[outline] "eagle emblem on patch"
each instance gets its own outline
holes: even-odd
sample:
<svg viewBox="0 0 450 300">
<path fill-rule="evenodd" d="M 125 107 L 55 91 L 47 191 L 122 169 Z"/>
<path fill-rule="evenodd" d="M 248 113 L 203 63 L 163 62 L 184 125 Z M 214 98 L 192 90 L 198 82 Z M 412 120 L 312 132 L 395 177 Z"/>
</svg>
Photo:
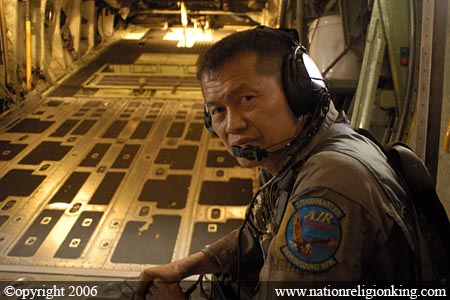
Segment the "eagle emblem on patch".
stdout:
<svg viewBox="0 0 450 300">
<path fill-rule="evenodd" d="M 338 263 L 334 256 L 339 247 L 342 236 L 342 230 L 341 221 L 345 216 L 343 210 L 331 201 L 324 198 L 315 197 L 299 198 L 292 202 L 296 211 L 291 215 L 286 226 L 285 234 L 286 236 L 286 244 L 279 249 L 287 260 L 300 269 L 309 272 L 319 272 L 326 271 Z"/>
</svg>

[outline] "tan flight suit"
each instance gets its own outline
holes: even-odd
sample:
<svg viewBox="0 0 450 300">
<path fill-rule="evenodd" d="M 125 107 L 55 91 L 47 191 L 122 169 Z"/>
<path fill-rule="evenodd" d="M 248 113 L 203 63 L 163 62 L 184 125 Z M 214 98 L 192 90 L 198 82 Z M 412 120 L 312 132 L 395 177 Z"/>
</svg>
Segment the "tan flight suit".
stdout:
<svg viewBox="0 0 450 300">
<path fill-rule="evenodd" d="M 418 280 L 412 248 L 417 247 L 416 243 L 417 237 L 408 233 L 408 226 L 399 215 L 375 176 L 371 173 L 365 165 L 354 158 L 336 151 L 323 150 L 334 146 L 356 152 L 370 162 L 370 167 L 382 174 L 384 183 L 397 197 L 400 202 L 405 201 L 406 193 L 399 183 L 397 176 L 387 163 L 384 154 L 368 139 L 352 131 L 328 136 L 329 129 L 339 116 L 332 104 L 320 128 L 308 144 L 298 153 L 297 160 L 307 159 L 300 167 L 279 228 L 273 237 L 268 234 L 268 242 L 259 243 L 252 238 L 247 227 L 243 233 L 241 239 L 242 266 L 241 273 L 258 270 L 258 259 L 260 266 L 258 291 L 254 299 L 277 299 L 274 293 L 274 287 L 286 286 L 293 288 L 303 288 L 307 282 L 313 282 L 318 286 L 324 286 L 329 282 L 371 283 L 378 282 L 410 282 Z M 237 230 L 203 250 L 205 254 L 226 272 L 235 276 L 237 272 Z M 256 250 L 261 245 L 262 251 Z"/>
</svg>

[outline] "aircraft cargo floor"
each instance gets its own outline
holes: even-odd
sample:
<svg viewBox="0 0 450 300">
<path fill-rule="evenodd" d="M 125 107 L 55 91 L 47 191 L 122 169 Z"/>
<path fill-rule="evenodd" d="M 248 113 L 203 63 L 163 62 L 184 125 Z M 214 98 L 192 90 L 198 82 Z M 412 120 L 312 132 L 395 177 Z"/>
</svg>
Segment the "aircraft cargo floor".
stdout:
<svg viewBox="0 0 450 300">
<path fill-rule="evenodd" d="M 218 138 L 212 137 L 203 126 L 203 98 L 194 74 L 197 55 L 209 45 L 204 43 L 189 49 L 175 48 L 176 42 L 162 41 L 154 37 L 160 33 L 151 31 L 140 40 L 116 42 L 92 61 L 35 100 L 31 101 L 17 113 L 6 116 L 0 121 L 0 277 L 9 281 L 24 277 L 39 280 L 48 276 L 101 276 L 122 278 L 136 276 L 146 266 L 163 264 L 197 251 L 240 225 L 245 211 L 256 186 L 256 170 L 242 169 L 226 151 Z"/>
</svg>

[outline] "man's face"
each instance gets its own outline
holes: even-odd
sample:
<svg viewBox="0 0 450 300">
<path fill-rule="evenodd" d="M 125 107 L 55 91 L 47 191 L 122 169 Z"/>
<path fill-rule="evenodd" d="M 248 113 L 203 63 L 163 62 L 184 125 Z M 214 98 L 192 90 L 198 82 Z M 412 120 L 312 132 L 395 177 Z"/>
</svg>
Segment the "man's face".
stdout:
<svg viewBox="0 0 450 300">
<path fill-rule="evenodd" d="M 287 142 L 299 132 L 299 122 L 288 106 L 283 90 L 276 76 L 259 74 L 257 66 L 259 62 L 256 55 L 246 53 L 238 56 L 217 70 L 210 72 L 206 71 L 201 77 L 201 84 L 207 107 L 211 115 L 213 128 L 225 145 L 230 153 L 232 153 L 232 146 L 258 146 L 271 152 L 284 147 Z M 242 167 L 252 167 L 260 165 L 268 169 L 272 173 L 276 172 L 277 154 L 261 161 L 250 161 L 244 158 L 236 158 Z"/>
</svg>

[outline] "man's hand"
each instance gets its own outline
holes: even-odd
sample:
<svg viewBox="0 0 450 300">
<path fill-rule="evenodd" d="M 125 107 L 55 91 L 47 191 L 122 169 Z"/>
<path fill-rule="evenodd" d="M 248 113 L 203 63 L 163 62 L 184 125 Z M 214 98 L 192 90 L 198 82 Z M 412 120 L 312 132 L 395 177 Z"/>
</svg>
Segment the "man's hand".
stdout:
<svg viewBox="0 0 450 300">
<path fill-rule="evenodd" d="M 135 300 L 141 300 L 146 299 L 146 295 L 149 293 L 152 288 L 157 292 L 157 285 L 154 283 L 158 282 L 160 286 L 171 285 L 175 285 L 179 287 L 178 283 L 182 278 L 182 276 L 174 263 L 163 265 L 152 268 L 148 268 L 141 272 L 140 277 L 140 281 L 138 286 L 135 292 Z M 168 299 L 173 299 L 171 298 L 165 298 Z M 166 290 L 166 288 L 163 289 Z"/>
<path fill-rule="evenodd" d="M 148 287 L 145 299 L 148 300 L 168 300 L 166 299 L 175 300 L 184 300 L 188 299 L 184 294 L 180 287 L 179 282 L 167 282 L 159 279 L 155 279 Z"/>
<path fill-rule="evenodd" d="M 210 261 L 204 253 L 198 252 L 180 260 L 172 262 L 168 264 L 146 269 L 140 274 L 140 281 L 135 293 L 134 300 L 144 300 L 151 290 L 152 288 L 156 288 L 155 293 L 159 290 L 158 294 L 172 291 L 170 292 L 178 293 L 178 296 L 184 296 L 178 284 L 182 279 L 195 274 L 216 273 L 219 271 L 218 267 Z M 160 287 L 164 286 L 164 289 L 159 289 L 157 285 L 154 285 L 155 281 L 161 283 Z M 163 298 L 166 299 L 187 299 L 185 298 L 170 298 Z M 151 297 L 150 299 L 160 299 Z"/>
</svg>

